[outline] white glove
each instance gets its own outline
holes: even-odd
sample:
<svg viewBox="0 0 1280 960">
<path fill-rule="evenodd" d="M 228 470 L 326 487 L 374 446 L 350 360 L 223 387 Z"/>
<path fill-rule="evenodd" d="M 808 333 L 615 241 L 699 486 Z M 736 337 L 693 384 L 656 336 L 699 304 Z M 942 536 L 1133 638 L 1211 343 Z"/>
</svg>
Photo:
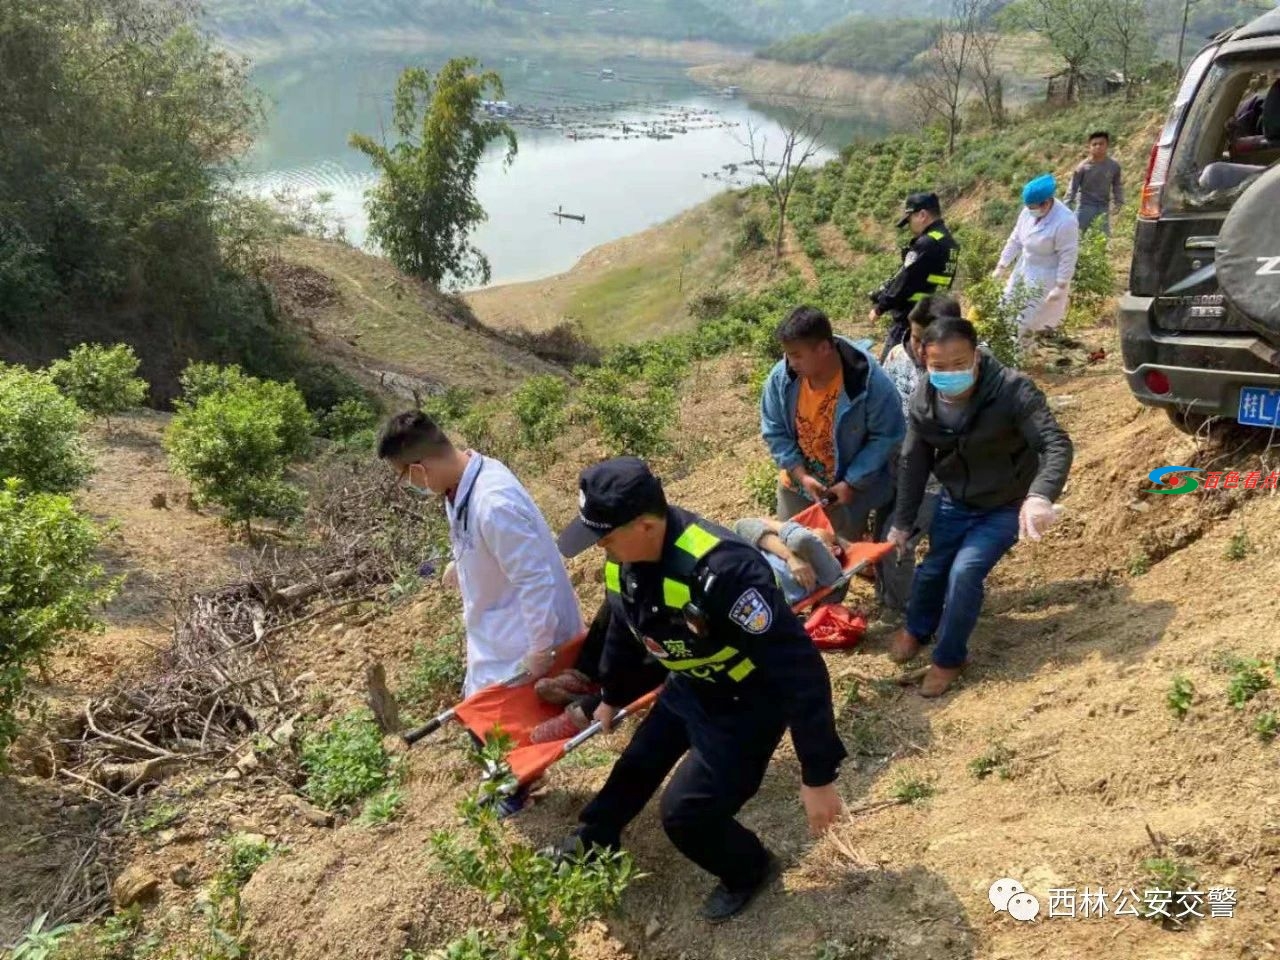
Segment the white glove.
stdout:
<svg viewBox="0 0 1280 960">
<path fill-rule="evenodd" d="M 546 675 L 550 670 L 555 658 L 555 651 L 550 649 L 541 651 L 535 651 L 528 654 L 523 658 L 520 664 L 520 672 L 528 675 L 530 679 L 538 679 Z"/>
<path fill-rule="evenodd" d="M 910 539 L 910 531 L 895 527 L 891 528 L 886 538 L 886 542 L 894 546 L 896 551 L 897 558 L 900 560 L 904 558 L 907 545 Z"/>
<path fill-rule="evenodd" d="M 455 590 L 458 589 L 459 583 L 458 571 L 455 563 L 451 561 L 447 565 L 442 576 L 442 583 L 446 588 Z"/>
<path fill-rule="evenodd" d="M 1061 508 L 1054 505 L 1045 497 L 1038 495 L 1030 495 L 1023 502 L 1019 516 L 1019 539 L 1040 540 L 1045 532 L 1058 520 Z"/>
<path fill-rule="evenodd" d="M 1055 286 L 1055 287 L 1051 289 L 1046 298 L 1046 302 L 1055 302 L 1063 297 L 1065 293 L 1064 288 Z"/>
</svg>

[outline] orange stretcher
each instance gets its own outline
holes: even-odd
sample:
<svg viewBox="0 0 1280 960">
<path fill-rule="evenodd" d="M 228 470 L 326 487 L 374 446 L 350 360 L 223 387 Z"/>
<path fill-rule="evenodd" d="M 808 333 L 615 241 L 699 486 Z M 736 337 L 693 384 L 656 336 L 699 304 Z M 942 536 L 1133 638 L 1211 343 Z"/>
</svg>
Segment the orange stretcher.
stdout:
<svg viewBox="0 0 1280 960">
<path fill-rule="evenodd" d="M 546 703 L 538 697 L 529 678 L 521 674 L 506 682 L 487 687 L 403 736 L 406 744 L 413 745 L 455 719 L 480 739 L 499 728 L 515 745 L 505 758 L 520 788 L 538 780 L 551 766 L 601 732 L 602 724 L 595 722 L 573 737 L 534 745 L 529 739 L 534 728 L 562 712 L 563 707 Z M 798 614 L 816 607 L 844 588 L 859 571 L 881 559 L 893 549 L 891 545 L 865 542 L 842 545 L 842 575 L 835 583 L 817 590 L 791 607 Z M 548 675 L 552 676 L 573 668 L 586 637 L 585 632 L 559 648 Z M 833 530 L 821 504 L 816 504 L 792 518 L 812 529 Z M 659 694 L 660 686 L 638 699 L 617 714 L 615 723 L 649 708 Z"/>
</svg>

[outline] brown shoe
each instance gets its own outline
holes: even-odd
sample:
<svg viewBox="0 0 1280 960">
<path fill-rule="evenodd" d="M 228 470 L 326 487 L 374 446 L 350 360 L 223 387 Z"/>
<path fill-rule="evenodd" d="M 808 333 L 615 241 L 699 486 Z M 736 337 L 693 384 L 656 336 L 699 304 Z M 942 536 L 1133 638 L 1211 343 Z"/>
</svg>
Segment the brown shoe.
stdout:
<svg viewBox="0 0 1280 960">
<path fill-rule="evenodd" d="M 919 687 L 920 696 L 926 698 L 936 698 L 942 696 L 963 671 L 964 666 L 953 668 L 946 668 L 935 665 L 930 665 Z"/>
<path fill-rule="evenodd" d="M 890 657 L 893 662 L 899 664 L 905 664 L 914 658 L 919 653 L 922 644 L 903 627 L 894 635 L 890 649 Z"/>
</svg>

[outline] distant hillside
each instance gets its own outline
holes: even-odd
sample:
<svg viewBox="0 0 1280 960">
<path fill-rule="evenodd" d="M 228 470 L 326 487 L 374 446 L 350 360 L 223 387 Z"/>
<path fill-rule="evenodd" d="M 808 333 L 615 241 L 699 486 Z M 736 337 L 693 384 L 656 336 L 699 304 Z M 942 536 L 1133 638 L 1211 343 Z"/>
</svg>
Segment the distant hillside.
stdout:
<svg viewBox="0 0 1280 960">
<path fill-rule="evenodd" d="M 757 57 L 793 64 L 814 64 L 866 72 L 889 73 L 899 72 L 933 44 L 938 34 L 939 24 L 938 20 L 915 19 L 879 20 L 856 14 L 824 31 L 801 35 L 777 42 L 757 52 Z"/>
<path fill-rule="evenodd" d="M 715 9 L 700 0 L 639 0 L 615 7 L 593 0 L 369 0 L 357 5 L 344 0 L 210 0 L 206 5 L 207 22 L 216 32 L 233 39 L 253 39 L 286 35 L 292 31 L 339 30 L 344 32 L 412 27 L 449 33 L 496 32 L 517 36 L 533 33 L 551 35 L 597 34 L 675 40 L 706 40 L 734 44 L 753 44 L 767 41 L 770 36 L 752 29 L 725 9 Z"/>
<path fill-rule="evenodd" d="M 604 0 L 368 0 L 357 5 L 343 0 L 210 0 L 205 5 L 210 25 L 227 37 L 244 40 L 284 36 L 293 31 L 356 30 L 378 31 L 399 27 L 415 27 L 459 34 L 492 31 L 512 35 L 595 35 L 651 38 L 672 41 L 704 41 L 757 46 L 786 37 L 819 31 L 851 15 L 886 17 L 902 13 L 902 7 L 891 0 L 634 0 L 614 5 Z M 947 0 L 925 0 L 911 9 L 915 16 L 943 15 L 947 9 Z"/>
</svg>

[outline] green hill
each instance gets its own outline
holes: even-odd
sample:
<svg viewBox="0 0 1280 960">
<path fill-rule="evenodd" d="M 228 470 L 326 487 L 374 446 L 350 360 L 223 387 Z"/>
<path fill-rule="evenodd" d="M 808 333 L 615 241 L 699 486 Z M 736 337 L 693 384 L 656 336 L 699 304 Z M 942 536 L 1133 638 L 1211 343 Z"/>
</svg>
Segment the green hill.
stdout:
<svg viewBox="0 0 1280 960">
<path fill-rule="evenodd" d="M 913 19 L 878 20 L 857 14 L 822 32 L 796 36 L 770 45 L 756 53 L 760 58 L 795 64 L 817 63 L 826 66 L 869 72 L 890 73 L 901 71 L 917 56 L 931 46 L 937 36 L 939 25 L 937 20 Z"/>
</svg>

